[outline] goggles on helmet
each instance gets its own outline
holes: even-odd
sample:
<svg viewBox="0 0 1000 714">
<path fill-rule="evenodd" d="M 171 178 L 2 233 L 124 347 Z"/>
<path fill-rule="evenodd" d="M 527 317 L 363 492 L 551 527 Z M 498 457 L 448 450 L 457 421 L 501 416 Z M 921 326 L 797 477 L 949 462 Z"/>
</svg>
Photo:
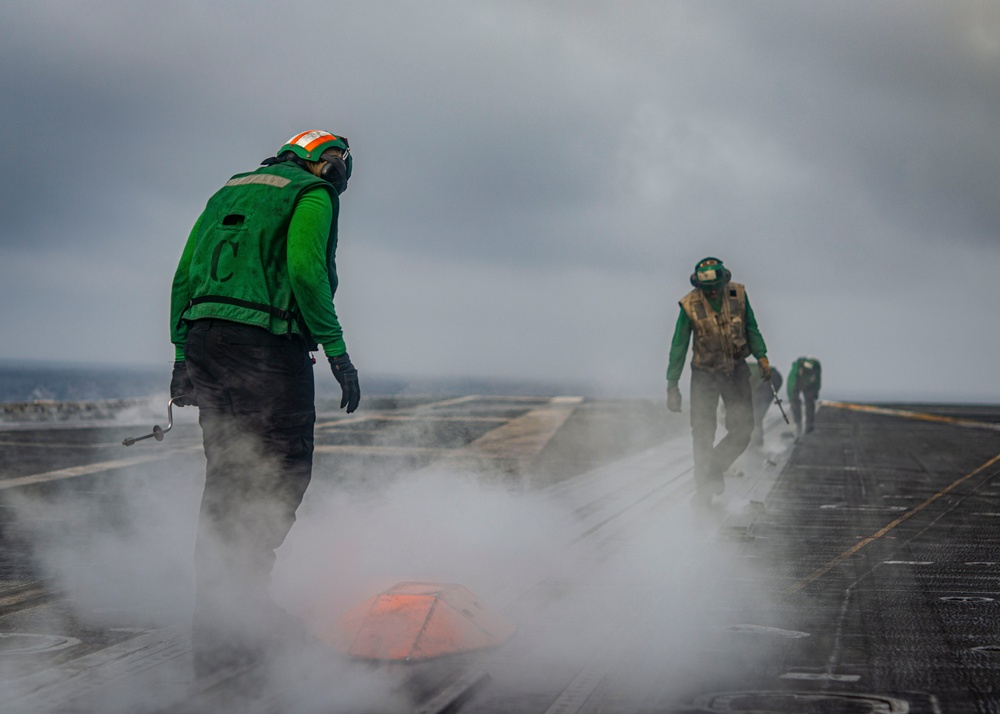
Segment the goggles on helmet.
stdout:
<svg viewBox="0 0 1000 714">
<path fill-rule="evenodd" d="M 713 264 L 705 266 L 699 266 L 696 271 L 696 274 L 699 282 L 707 284 L 712 284 L 722 280 L 723 275 L 721 270 L 723 266 L 720 264 Z"/>
<path fill-rule="evenodd" d="M 350 154 L 350 148 L 331 147 L 324 151 L 320 158 L 322 160 L 328 161 L 332 159 L 340 159 L 346 162 L 348 157 Z"/>
<path fill-rule="evenodd" d="M 706 266 L 706 267 L 698 269 L 698 277 L 701 282 L 714 282 L 718 277 L 717 271 L 715 270 L 714 266 Z"/>
</svg>

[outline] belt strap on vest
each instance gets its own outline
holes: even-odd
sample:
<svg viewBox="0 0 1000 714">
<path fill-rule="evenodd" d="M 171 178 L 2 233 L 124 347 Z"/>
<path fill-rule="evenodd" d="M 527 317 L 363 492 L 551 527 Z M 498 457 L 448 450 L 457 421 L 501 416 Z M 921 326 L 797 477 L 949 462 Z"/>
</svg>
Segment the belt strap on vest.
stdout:
<svg viewBox="0 0 1000 714">
<path fill-rule="evenodd" d="M 178 320 L 178 328 L 186 311 L 195 305 L 209 302 L 227 304 L 265 312 L 286 322 L 287 327 L 286 334 L 289 338 L 293 335 L 292 328 L 292 321 L 297 318 L 291 311 L 264 304 L 226 296 L 205 295 L 190 299 L 185 309 Z"/>
</svg>

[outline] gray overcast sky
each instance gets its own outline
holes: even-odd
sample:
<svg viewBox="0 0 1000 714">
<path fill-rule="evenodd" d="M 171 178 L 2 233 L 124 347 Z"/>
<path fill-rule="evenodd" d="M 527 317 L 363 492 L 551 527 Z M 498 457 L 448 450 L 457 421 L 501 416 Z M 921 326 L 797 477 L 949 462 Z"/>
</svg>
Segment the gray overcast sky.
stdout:
<svg viewBox="0 0 1000 714">
<path fill-rule="evenodd" d="M 350 137 L 355 173 L 342 201 L 337 304 L 351 355 L 362 373 L 576 380 L 632 396 L 660 397 L 673 323 L 693 265 L 707 254 L 723 258 L 750 296 L 774 363 L 783 371 L 801 353 L 823 359 L 826 397 L 1000 401 L 995 362 L 1000 350 L 999 300 L 990 292 L 1000 269 L 1000 4 L 985 1 L 675 2 L 518 2 L 510 0 L 423 2 L 29 1 L 0 5 L 0 116 L 4 159 L 0 175 L 0 358 L 153 363 L 172 359 L 167 323 L 170 280 L 188 231 L 210 195 L 233 173 L 252 169 L 297 131 L 321 127 Z"/>
</svg>

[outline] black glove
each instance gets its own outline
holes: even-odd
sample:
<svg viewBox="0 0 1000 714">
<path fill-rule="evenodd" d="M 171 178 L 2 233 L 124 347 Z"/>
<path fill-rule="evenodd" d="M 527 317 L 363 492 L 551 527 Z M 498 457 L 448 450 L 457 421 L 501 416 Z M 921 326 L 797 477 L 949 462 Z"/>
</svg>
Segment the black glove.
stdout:
<svg viewBox="0 0 1000 714">
<path fill-rule="evenodd" d="M 198 406 L 194 385 L 188 376 L 185 361 L 179 360 L 174 362 L 170 386 L 170 396 L 173 400 L 174 404 L 180 407 L 189 406 Z"/>
<path fill-rule="evenodd" d="M 681 412 L 682 400 L 682 395 L 676 383 L 668 383 L 667 394 L 667 406 L 669 411 L 679 413 Z"/>
<path fill-rule="evenodd" d="M 353 366 L 347 352 L 336 357 L 328 357 L 334 376 L 340 385 L 342 390 L 341 408 L 347 407 L 347 414 L 355 411 L 359 404 L 361 395 L 357 369 Z"/>
</svg>

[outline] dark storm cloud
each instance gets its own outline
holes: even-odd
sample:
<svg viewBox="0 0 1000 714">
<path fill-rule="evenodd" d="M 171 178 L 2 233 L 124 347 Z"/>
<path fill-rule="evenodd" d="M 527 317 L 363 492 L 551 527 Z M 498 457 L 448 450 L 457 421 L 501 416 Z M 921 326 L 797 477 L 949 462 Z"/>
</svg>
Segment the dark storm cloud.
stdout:
<svg viewBox="0 0 1000 714">
<path fill-rule="evenodd" d="M 104 177 L 90 169 L 99 163 L 102 152 L 113 152 L 113 129 L 104 124 L 133 103 L 122 90 L 88 76 L 69 76 L 61 66 L 39 66 L 17 46 L 4 41 L 0 61 L 5 70 L 0 76 L 0 122 L 5 126 L 1 143 L 5 168 L 0 174 L 0 209 L 4 222 L 0 245 L 8 245 L 19 239 L 31 237 L 37 246 L 64 241 L 74 218 L 88 217 L 96 206 L 94 186 Z"/>
<path fill-rule="evenodd" d="M 850 249 L 866 249 L 881 240 L 888 256 L 902 234 L 919 241 L 992 241 L 1000 224 L 994 192 L 1000 156 L 992 137 L 1000 126 L 994 65 L 967 45 L 970 19 L 931 4 L 822 4 L 698 4 L 681 11 L 653 3 L 610 23 L 600 7 L 577 6 L 576 11 L 516 6 L 504 37 L 516 39 L 516 50 L 490 61 L 504 70 L 483 77 L 475 70 L 493 36 L 463 56 L 459 68 L 432 72 L 430 102 L 410 96 L 417 125 L 434 130 L 394 152 L 385 177 L 407 230 L 392 229 L 393 214 L 383 214 L 376 239 L 393 243 L 399 249 L 537 265 L 538 261 L 639 269 L 665 261 L 684 242 L 768 241 L 775 253 L 827 252 L 834 241 L 833 260 L 851 264 Z"/>
<path fill-rule="evenodd" d="M 0 249 L 41 250 L 76 243 L 85 235 L 95 249 L 120 247 L 123 235 L 144 224 L 147 235 L 155 230 L 141 215 L 145 196 L 186 193 L 191 182 L 184 169 L 192 160 L 177 151 L 191 122 L 185 120 L 185 109 L 192 106 L 191 76 L 181 76 L 166 58 L 144 57 L 127 44 L 123 46 L 116 25 L 127 17 L 127 11 L 101 31 L 100 16 L 88 15 L 84 6 L 75 6 L 63 26 L 45 13 L 49 8 L 44 3 L 34 7 L 5 7 L 0 13 L 0 97 L 0 117 L 4 130 L 0 143 L 5 160 L 0 176 L 0 210 L 3 216 Z M 119 11 L 107 3 L 94 6 L 95 13 Z"/>
<path fill-rule="evenodd" d="M 359 184 L 377 178 L 380 190 L 359 199 L 358 211 L 371 215 L 372 239 L 408 249 L 487 259 L 642 263 L 656 247 L 646 235 L 674 227 L 686 236 L 721 235 L 734 229 L 772 235 L 775 217 L 817 234 L 858 231 L 845 208 L 861 193 L 900 229 L 987 241 L 1000 225 L 994 188 L 1000 150 L 991 138 L 1000 126 L 996 66 L 963 47 L 963 20 L 938 4 L 702 4 L 673 7 L 652 4 L 610 22 L 603 5 L 482 4 L 397 8 L 392 24 L 384 21 L 384 7 L 345 10 L 340 64 L 350 69 L 349 78 L 316 83 L 313 53 L 264 28 L 280 25 L 283 14 L 262 4 L 241 15 L 208 9 L 205 26 L 176 22 L 157 29 L 171 37 L 132 59 L 151 30 L 130 27 L 139 37 L 127 43 L 112 22 L 106 36 L 31 21 L 7 23 L 0 88 L 4 95 L 5 152 L 20 168 L 0 174 L 7 239 L 27 229 L 44 241 L 53 241 L 90 208 L 106 216 L 137 188 L 194 195 L 190 177 L 206 186 L 259 160 L 245 139 L 266 134 L 245 128 L 247 118 L 286 130 L 289 114 L 316 115 L 294 106 L 303 96 L 358 125 Z M 644 104 L 670 131 L 658 164 L 655 142 L 645 137 L 647 155 L 615 170 L 628 140 L 624 132 Z M 727 163 L 729 147 L 705 138 L 729 132 L 738 152 L 743 145 L 761 153 L 748 162 L 782 156 L 788 170 L 808 171 L 810 186 L 767 185 L 768 167 Z M 636 176 L 679 176 L 673 197 L 636 205 Z M 32 160 L 35 149 L 20 136 L 60 136 L 60 172 Z M 693 168 L 678 164 L 685 144 L 704 152 Z M 59 195 L 41 216 L 31 198 L 48 191 Z M 562 258 L 565 233 L 576 237 L 574 252 Z M 213 23 L 231 22 L 230 33 L 216 34 Z M 260 41 L 255 52 L 237 37 Z M 143 157 L 139 167 L 121 157 Z M 174 48 L 186 57 L 172 63 Z"/>
<path fill-rule="evenodd" d="M 835 195 L 865 194 L 887 219 L 916 236 L 992 242 L 1000 225 L 1000 210 L 995 199 L 1000 148 L 992 138 L 1000 128 L 1000 70 L 996 50 L 977 45 L 976 34 L 1000 29 L 996 12 L 978 13 L 983 4 L 955 3 L 839 3 L 799 5 L 790 13 L 788 3 L 731 6 L 730 21 L 740 29 L 755 60 L 748 64 L 763 80 L 744 84 L 750 93 L 739 93 L 729 110 L 744 113 L 749 121 L 772 127 L 773 134 L 797 155 L 822 168 L 828 190 Z"/>
<path fill-rule="evenodd" d="M 969 2 L 468 2 L 396 3 L 252 2 L 126 2 L 5 4 L 0 10 L 0 116 L 5 163 L 0 167 L 0 297 L 9 302 L 36 290 L 46 311 L 0 318 L 4 333 L 66 336 L 74 352 L 104 357 L 92 334 L 143 360 L 165 352 L 165 294 L 184 239 L 210 193 L 233 173 L 251 169 L 289 136 L 305 128 L 327 128 L 349 136 L 357 164 L 342 206 L 340 258 L 344 266 L 338 301 L 353 354 L 374 354 L 373 369 L 434 372 L 447 345 L 449 371 L 473 373 L 521 369 L 560 375 L 569 352 L 581 373 L 606 375 L 608 359 L 624 359 L 623 373 L 661 377 L 662 347 L 691 266 L 704 255 L 720 253 L 749 285 L 777 354 L 808 341 L 847 363 L 857 335 L 880 357 L 908 338 L 907 330 L 860 329 L 856 317 L 872 300 L 889 301 L 957 333 L 956 307 L 942 297 L 957 283 L 986 284 L 997 269 L 1000 102 L 1000 14 L 987 3 Z M 501 358 L 513 344 L 530 357 L 522 369 Z M 944 332 L 933 349 L 943 363 L 950 337 Z M 87 324 L 86 314 L 115 316 L 114 323 Z M 836 331 L 813 327 L 817 313 Z M 27 343 L 12 342 L 20 357 L 31 352 Z"/>
</svg>

